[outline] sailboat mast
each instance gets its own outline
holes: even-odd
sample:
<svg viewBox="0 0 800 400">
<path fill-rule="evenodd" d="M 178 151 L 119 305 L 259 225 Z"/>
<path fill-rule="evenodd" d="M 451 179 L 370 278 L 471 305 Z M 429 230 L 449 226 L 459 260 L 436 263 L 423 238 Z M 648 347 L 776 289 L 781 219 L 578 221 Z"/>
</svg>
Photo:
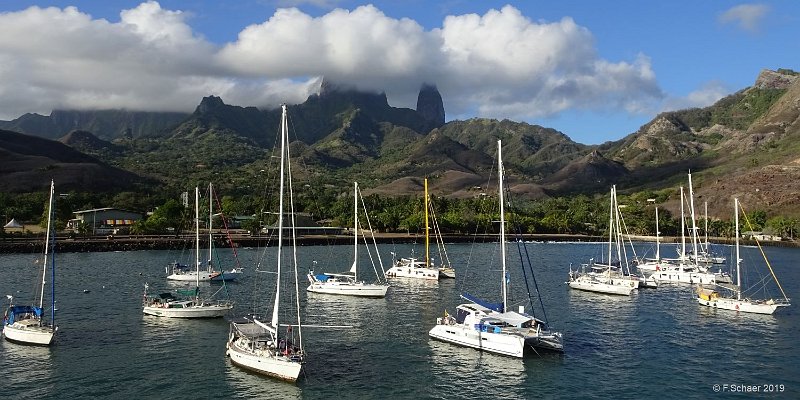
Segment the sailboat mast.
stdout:
<svg viewBox="0 0 800 400">
<path fill-rule="evenodd" d="M 199 258 L 200 246 L 199 223 L 199 187 L 196 186 L 195 195 L 195 209 L 196 241 L 195 252 L 196 278 L 196 287 L 199 288 Z M 196 291 L 196 298 L 197 296 L 197 289 Z"/>
<path fill-rule="evenodd" d="M 429 224 L 428 201 L 428 182 L 426 177 L 424 180 L 424 196 L 425 218 L 425 263 L 426 267 L 431 267 L 430 259 L 429 254 Z"/>
<path fill-rule="evenodd" d="M 212 247 L 213 241 L 212 229 L 213 221 L 213 192 L 212 183 L 209 183 L 209 208 L 208 231 L 208 262 L 207 266 L 208 272 L 211 272 L 212 268 L 213 251 Z"/>
<path fill-rule="evenodd" d="M 691 172 L 688 176 L 689 182 L 689 187 L 690 209 L 690 215 L 692 223 L 692 249 L 694 257 L 694 264 L 697 265 L 699 264 L 698 259 L 698 241 L 697 228 L 695 218 L 695 213 L 693 199 L 693 187 L 691 177 Z"/>
<path fill-rule="evenodd" d="M 736 281 L 737 289 L 737 300 L 741 300 L 741 282 L 740 265 L 741 261 L 740 257 L 739 240 L 739 207 L 738 198 L 734 198 L 735 204 L 735 249 L 736 263 L 737 277 Z"/>
<path fill-rule="evenodd" d="M 617 260 L 620 264 L 620 271 L 622 272 L 623 257 L 622 256 L 622 246 L 624 242 L 620 220 L 621 220 L 620 211 L 617 199 L 616 188 L 615 184 L 612 188 L 613 192 L 614 217 L 614 227 L 615 231 L 616 243 Z"/>
<path fill-rule="evenodd" d="M 708 232 L 708 206 L 707 201 L 704 201 L 704 221 L 705 243 L 705 251 L 709 257 L 711 256 L 710 247 L 709 249 Z"/>
<path fill-rule="evenodd" d="M 276 330 L 279 326 L 278 316 L 280 295 L 281 279 L 281 267 L 283 236 L 283 223 L 284 201 L 285 180 L 286 148 L 286 144 L 288 133 L 286 104 L 282 104 L 281 131 L 281 145 L 280 168 L 279 205 L 278 222 L 278 234 L 276 286 L 275 299 L 273 307 L 272 325 Z"/>
<path fill-rule="evenodd" d="M 614 186 L 612 186 L 610 194 L 609 222 L 609 236 L 608 247 L 607 264 L 611 266 L 611 260 L 612 246 L 614 227 L 613 223 L 614 197 Z"/>
<path fill-rule="evenodd" d="M 354 275 L 354 280 L 358 281 L 357 280 L 357 276 L 358 248 L 358 232 L 359 228 L 358 215 L 358 183 L 354 181 L 354 259 L 351 271 Z"/>
<path fill-rule="evenodd" d="M 656 234 L 656 261 L 660 263 L 660 240 L 659 223 L 658 212 L 658 208 L 656 205 L 655 210 L 655 214 L 656 222 L 655 220 Z"/>
<path fill-rule="evenodd" d="M 681 252 L 680 257 L 681 263 L 684 263 L 684 258 L 686 255 L 685 229 L 685 223 L 684 200 L 684 188 L 685 187 L 681 186 Z"/>
<path fill-rule="evenodd" d="M 44 254 L 42 278 L 39 307 L 41 309 L 43 306 L 44 293 L 44 289 L 46 281 L 46 271 L 49 252 L 50 237 L 51 229 L 51 221 L 53 214 L 54 185 L 54 182 L 55 181 L 51 180 L 51 184 L 49 201 L 48 208 L 47 227 Z"/>
<path fill-rule="evenodd" d="M 497 144 L 498 150 L 498 180 L 499 192 L 500 214 L 500 243 L 501 253 L 502 275 L 501 282 L 503 301 L 503 312 L 506 312 L 507 306 L 507 290 L 506 267 L 505 226 L 504 203 L 504 173 L 502 159 L 502 149 L 501 140 L 498 140 Z"/>
</svg>

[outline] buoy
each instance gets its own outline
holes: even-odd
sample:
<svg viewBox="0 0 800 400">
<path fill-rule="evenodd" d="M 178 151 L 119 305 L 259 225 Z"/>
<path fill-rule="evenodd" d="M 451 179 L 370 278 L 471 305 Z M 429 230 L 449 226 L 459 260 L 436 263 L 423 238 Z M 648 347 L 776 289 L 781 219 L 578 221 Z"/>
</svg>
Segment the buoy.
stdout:
<svg viewBox="0 0 800 400">
<path fill-rule="evenodd" d="M 84 288 L 83 293 L 88 293 L 91 291 L 87 289 L 85 289 Z"/>
</svg>

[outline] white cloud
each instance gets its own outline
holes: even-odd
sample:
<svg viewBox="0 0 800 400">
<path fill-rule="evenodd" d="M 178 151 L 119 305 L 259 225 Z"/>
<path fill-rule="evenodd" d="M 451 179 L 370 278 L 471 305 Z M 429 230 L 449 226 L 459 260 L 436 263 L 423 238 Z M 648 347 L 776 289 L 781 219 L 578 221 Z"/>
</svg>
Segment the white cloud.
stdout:
<svg viewBox="0 0 800 400">
<path fill-rule="evenodd" d="M 316 18 L 293 8 L 280 9 L 265 22 L 244 27 L 236 41 L 215 47 L 187 24 L 188 13 L 164 9 L 153 0 L 121 12 L 119 23 L 93 18 L 75 8 L 33 8 L 0 15 L 0 118 L 9 119 L 26 112 L 48 113 L 52 108 L 123 108 L 147 110 L 193 110 L 204 95 L 220 95 L 228 104 L 266 106 L 303 101 L 322 77 L 364 89 L 385 91 L 392 105 L 414 107 L 418 89 L 423 82 L 435 83 L 441 91 L 449 118 L 487 117 L 523 120 L 551 116 L 568 109 L 599 110 L 623 110 L 636 114 L 652 108 L 663 98 L 648 57 L 641 55 L 630 61 L 606 61 L 597 54 L 591 32 L 568 17 L 555 22 L 535 22 L 512 6 L 477 14 L 447 16 L 439 29 L 427 30 L 414 20 L 390 18 L 371 4 L 350 10 L 336 9 Z"/>
<path fill-rule="evenodd" d="M 718 19 L 721 24 L 734 24 L 744 30 L 751 32 L 757 32 L 763 19 L 770 10 L 769 6 L 762 4 L 742 4 L 731 8 L 720 14 Z"/>
<path fill-rule="evenodd" d="M 719 81 L 711 81 L 704 84 L 696 90 L 689 93 L 687 96 L 678 98 L 677 97 L 669 98 L 665 100 L 661 111 L 672 111 L 690 108 L 700 108 L 712 105 L 724 97 L 732 93 L 731 89 Z"/>
</svg>

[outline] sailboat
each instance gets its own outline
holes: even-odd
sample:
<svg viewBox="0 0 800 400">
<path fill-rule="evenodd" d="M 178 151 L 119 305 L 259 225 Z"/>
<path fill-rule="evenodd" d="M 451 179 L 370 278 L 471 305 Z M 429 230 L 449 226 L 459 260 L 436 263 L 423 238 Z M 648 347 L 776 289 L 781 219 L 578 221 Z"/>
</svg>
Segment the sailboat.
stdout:
<svg viewBox="0 0 800 400">
<path fill-rule="evenodd" d="M 294 269 L 294 277 L 296 324 L 286 326 L 280 324 L 279 313 L 281 302 L 281 276 L 284 247 L 284 210 L 285 194 L 288 194 L 290 225 L 293 232 L 295 228 L 292 196 L 292 184 L 288 150 L 288 129 L 286 105 L 282 105 L 280 173 L 278 227 L 276 286 L 271 319 L 265 322 L 258 316 L 251 316 L 240 321 L 232 321 L 230 325 L 229 336 L 226 346 L 226 354 L 234 365 L 262 374 L 293 382 L 299 378 L 305 358 L 302 341 L 302 329 L 300 317 L 299 286 L 296 255 L 294 251 L 296 234 L 292 234 L 292 257 Z"/>
<path fill-rule="evenodd" d="M 731 288 L 735 295 L 730 296 L 726 296 L 714 288 L 710 288 L 698 285 L 696 289 L 698 303 L 704 306 L 735 311 L 762 314 L 772 314 L 780 307 L 786 307 L 790 305 L 790 300 L 786 295 L 776 276 L 759 243 L 756 241 L 772 277 L 780 291 L 783 297 L 782 299 L 759 299 L 743 298 L 744 291 L 742 284 L 742 280 L 741 269 L 742 269 L 739 244 L 739 213 L 740 205 L 737 197 L 734 199 L 735 213 L 735 231 L 736 281 L 735 285 Z M 757 289 L 760 290 L 765 284 L 766 280 L 762 279 L 755 285 L 761 285 L 757 288 L 753 287 L 747 291 L 753 292 Z M 720 284 L 715 287 L 723 287 Z"/>
<path fill-rule="evenodd" d="M 502 272 L 501 281 L 502 303 L 495 304 L 484 301 L 466 293 L 461 297 L 470 302 L 457 306 L 455 317 L 445 312 L 445 316 L 437 318 L 436 325 L 428 332 L 431 338 L 465 347 L 469 347 L 502 355 L 521 358 L 526 354 L 540 350 L 559 352 L 563 352 L 563 341 L 561 332 L 551 331 L 546 321 L 524 313 L 524 306 L 520 306 L 518 311 L 508 311 L 508 277 L 506 267 L 506 246 L 504 196 L 504 173 L 502 161 L 501 143 L 498 139 L 498 173 L 500 216 L 500 243 Z"/>
<path fill-rule="evenodd" d="M 692 181 L 690 172 L 689 177 L 689 206 L 692 223 L 688 228 L 685 223 L 685 212 L 686 198 L 684 189 L 681 185 L 681 243 L 678 249 L 679 257 L 675 259 L 663 258 L 660 264 L 645 266 L 647 268 L 657 268 L 648 276 L 660 283 L 670 283 L 707 284 L 723 282 L 730 282 L 730 277 L 720 271 L 714 274 L 704 265 L 700 265 L 696 259 L 688 257 L 686 238 L 686 229 L 691 230 L 690 238 L 692 247 L 691 253 L 697 253 L 697 228 L 694 219 L 694 209 Z"/>
<path fill-rule="evenodd" d="M 439 278 L 445 278 L 456 279 L 456 271 L 451 265 L 450 261 L 445 248 L 440 228 L 428 191 L 428 183 L 427 178 L 424 181 L 425 199 L 426 215 L 425 213 L 426 251 L 426 259 L 429 265 L 439 270 Z M 429 220 L 433 221 L 433 229 L 439 255 L 440 265 L 436 266 L 433 259 L 430 256 L 430 228 Z"/>
<path fill-rule="evenodd" d="M 233 307 L 233 302 L 226 300 L 219 300 L 215 301 L 199 298 L 200 275 L 199 268 L 200 264 L 199 257 L 200 252 L 199 219 L 199 188 L 195 189 L 195 221 L 196 237 L 195 260 L 196 271 L 195 275 L 195 288 L 189 291 L 179 291 L 179 294 L 192 297 L 182 298 L 176 297 L 170 292 L 162 293 L 158 295 L 148 295 L 149 284 L 145 284 L 145 289 L 143 297 L 143 313 L 147 315 L 174 318 L 206 318 L 221 317 L 228 313 Z M 219 291 L 225 289 L 224 285 Z"/>
<path fill-rule="evenodd" d="M 612 186 L 610 198 L 609 236 L 607 258 L 606 264 L 592 261 L 582 265 L 582 270 L 573 271 L 570 266 L 568 285 L 574 289 L 608 294 L 625 295 L 629 296 L 639 287 L 640 281 L 639 277 L 630 274 L 630 270 L 626 271 L 627 263 L 627 258 L 623 256 L 623 242 L 618 203 L 616 193 L 616 186 Z M 615 247 L 616 251 L 616 258 L 612 260 L 612 251 Z"/>
<path fill-rule="evenodd" d="M 51 180 L 47 222 L 42 267 L 42 278 L 38 305 L 14 305 L 12 295 L 7 295 L 10 304 L 5 313 L 3 327 L 3 335 L 7 340 L 24 344 L 39 345 L 51 345 L 58 328 L 55 321 L 55 227 L 52 220 L 54 215 L 54 182 Z M 49 325 L 43 320 L 46 279 L 48 263 L 48 258 L 50 263 L 50 285 L 51 289 L 50 320 Z"/>
<path fill-rule="evenodd" d="M 206 269 L 201 271 L 198 267 L 192 270 L 190 266 L 181 264 L 176 261 L 169 264 L 167 272 L 168 274 L 167 279 L 169 280 L 189 282 L 194 281 L 212 281 L 216 282 L 223 281 L 232 281 L 244 274 L 242 268 L 236 268 L 226 271 L 218 271 L 214 269 L 213 262 L 213 192 L 213 186 L 209 182 L 209 205 L 208 228 L 208 257 Z M 169 267 L 172 271 L 169 275 Z"/>
<path fill-rule="evenodd" d="M 359 228 L 358 213 L 358 200 L 360 195 L 357 182 L 354 183 L 354 231 L 353 263 L 348 273 L 329 273 L 315 274 L 313 270 L 310 270 L 307 276 L 310 284 L 307 288 L 309 292 L 367 297 L 376 297 L 381 298 L 386 296 L 389 285 L 385 283 L 368 283 L 358 280 L 358 242 L 359 238 L 358 234 Z"/>
<path fill-rule="evenodd" d="M 397 259 L 392 267 L 386 271 L 387 278 L 412 278 L 432 280 L 437 280 L 441 278 L 455 278 L 455 271 L 449 264 L 444 264 L 439 267 L 434 266 L 430 257 L 430 246 L 429 201 L 427 179 L 424 179 L 424 185 L 425 195 L 424 199 L 425 217 L 425 259 L 419 259 L 414 257 L 402 258 Z"/>
</svg>

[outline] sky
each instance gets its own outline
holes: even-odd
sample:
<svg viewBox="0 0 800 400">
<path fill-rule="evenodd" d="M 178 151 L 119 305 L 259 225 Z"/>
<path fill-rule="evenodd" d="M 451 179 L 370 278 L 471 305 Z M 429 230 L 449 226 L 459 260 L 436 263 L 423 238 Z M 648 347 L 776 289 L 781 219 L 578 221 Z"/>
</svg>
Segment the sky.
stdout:
<svg viewBox="0 0 800 400">
<path fill-rule="evenodd" d="M 193 111 L 204 96 L 219 95 L 226 104 L 272 108 L 282 103 L 297 104 L 318 91 L 322 77 L 343 85 L 385 93 L 391 106 L 415 108 L 418 91 L 423 84 L 436 84 L 443 98 L 447 121 L 482 117 L 525 122 L 559 130 L 578 143 L 595 144 L 623 138 L 664 111 L 708 106 L 723 97 L 752 85 L 762 69 L 800 69 L 800 2 L 792 0 L 749 2 L 728 1 L 540 0 L 509 2 L 465 0 L 390 0 L 367 2 L 336 0 L 275 0 L 45 1 L 7 0 L 0 2 L 0 120 L 10 120 L 29 112 L 47 115 L 54 109 L 123 109 L 151 111 Z"/>
</svg>

